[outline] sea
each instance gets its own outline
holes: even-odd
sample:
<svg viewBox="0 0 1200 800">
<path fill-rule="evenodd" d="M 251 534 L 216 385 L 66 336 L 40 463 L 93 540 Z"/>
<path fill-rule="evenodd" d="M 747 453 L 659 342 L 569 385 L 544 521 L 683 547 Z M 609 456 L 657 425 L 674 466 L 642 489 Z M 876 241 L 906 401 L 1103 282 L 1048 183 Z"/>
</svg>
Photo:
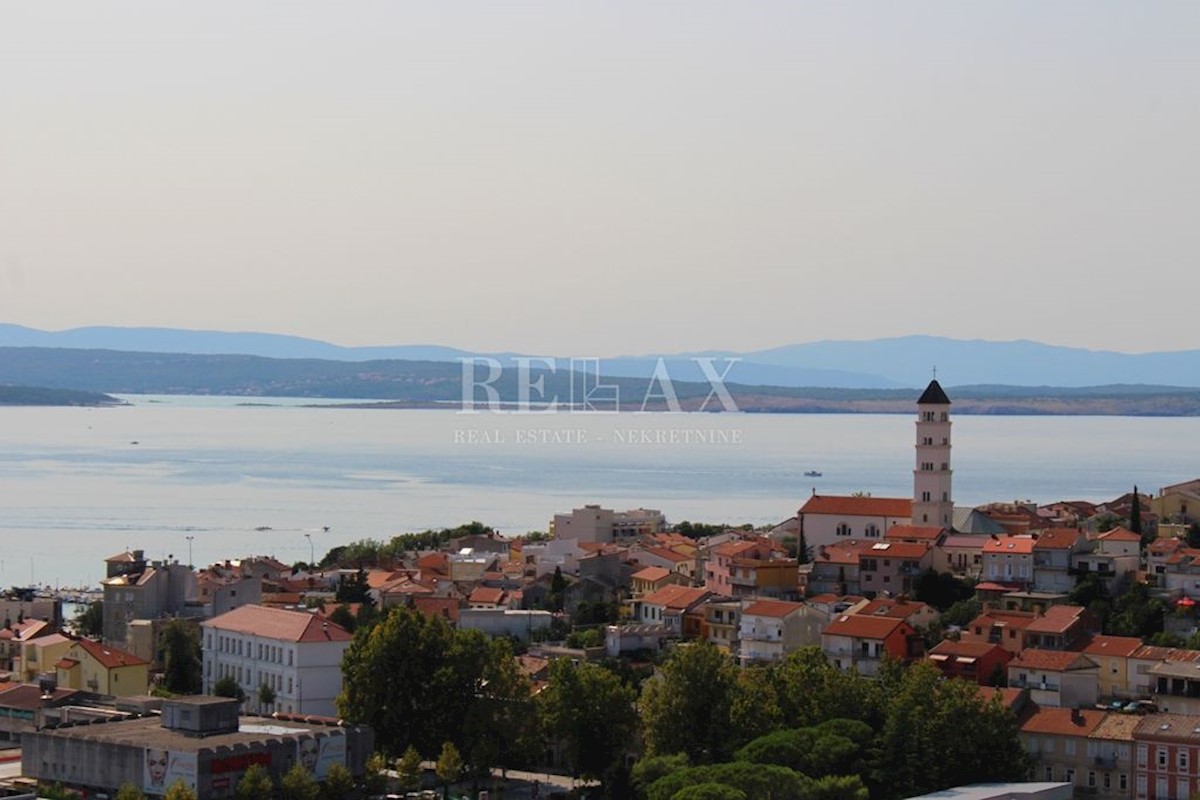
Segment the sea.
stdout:
<svg viewBox="0 0 1200 800">
<path fill-rule="evenodd" d="M 790 518 L 811 493 L 911 497 L 916 412 L 910 415 L 685 413 L 466 413 L 454 408 L 424 410 L 332 407 L 332 400 L 125 395 L 126 406 L 99 408 L 38 407 L 0 408 L 0 585 L 96 588 L 104 573 L 104 559 L 127 549 L 143 549 L 147 557 L 200 565 L 250 555 L 271 555 L 288 563 L 318 558 L 340 543 L 480 521 L 509 536 L 547 528 L 552 515 L 592 502 L 616 509 L 644 507 L 662 510 L 670 521 L 768 525 Z M 1142 492 L 1200 476 L 1200 418 L 953 416 L 953 497 L 959 506 L 1011 500 L 1111 499 L 1137 486 Z"/>
</svg>

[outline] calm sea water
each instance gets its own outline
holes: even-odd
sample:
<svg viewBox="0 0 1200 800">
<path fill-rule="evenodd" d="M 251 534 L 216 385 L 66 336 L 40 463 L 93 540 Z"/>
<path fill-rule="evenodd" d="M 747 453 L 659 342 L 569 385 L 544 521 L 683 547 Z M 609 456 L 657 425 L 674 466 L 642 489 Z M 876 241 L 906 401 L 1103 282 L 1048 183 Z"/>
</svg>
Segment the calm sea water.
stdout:
<svg viewBox="0 0 1200 800">
<path fill-rule="evenodd" d="M 814 488 L 823 493 L 869 492 L 879 496 L 911 496 L 915 415 L 701 415 L 461 414 L 451 410 L 362 410 L 300 407 L 308 401 L 270 401 L 271 407 L 240 407 L 245 398 L 133 397 L 127 408 L 0 408 L 0 584 L 95 585 L 103 574 L 103 558 L 128 548 L 143 548 L 152 559 L 172 556 L 198 564 L 250 554 L 272 554 L 289 563 L 347 541 L 481 520 L 510 535 L 545 528 L 551 515 L 591 501 L 618 508 L 658 507 L 672 520 L 766 524 L 790 517 Z M 954 418 L 954 491 L 959 505 L 999 500 L 1111 499 L 1137 485 L 1144 491 L 1200 475 L 1200 418 L 959 417 Z M 804 477 L 806 470 L 821 470 L 821 478 Z"/>
</svg>

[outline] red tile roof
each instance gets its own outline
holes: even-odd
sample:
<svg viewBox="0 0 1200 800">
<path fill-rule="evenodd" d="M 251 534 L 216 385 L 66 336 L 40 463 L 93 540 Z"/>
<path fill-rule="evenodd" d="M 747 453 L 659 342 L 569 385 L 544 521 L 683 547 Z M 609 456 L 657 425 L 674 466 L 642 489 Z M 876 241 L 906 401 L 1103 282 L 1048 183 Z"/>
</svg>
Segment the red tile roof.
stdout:
<svg viewBox="0 0 1200 800">
<path fill-rule="evenodd" d="M 812 495 L 800 509 L 800 514 L 820 514 L 838 516 L 859 516 L 905 518 L 911 518 L 912 499 L 903 498 L 889 498 L 862 496 L 830 496 Z"/>
<path fill-rule="evenodd" d="M 861 557 L 871 557 L 909 559 L 921 560 L 930 552 L 930 543 L 922 543 L 890 541 L 875 543 L 861 553 Z"/>
<path fill-rule="evenodd" d="M 202 627 L 211 627 L 215 629 L 260 636 L 264 638 L 295 642 L 350 641 L 353 636 L 339 626 L 313 613 L 286 610 L 254 605 L 245 605 L 201 623 Z"/>
<path fill-rule="evenodd" d="M 1026 631 L 1033 633 L 1064 633 L 1079 622 L 1086 609 L 1080 606 L 1062 605 L 1056 605 L 1047 609 L 1042 616 L 1038 617 L 1026 627 Z"/>
<path fill-rule="evenodd" d="M 1095 709 L 1037 708 L 1033 712 L 1025 717 L 1021 724 L 1021 732 L 1031 734 L 1075 736 L 1089 736 L 1107 715 L 1105 711 Z"/>
<path fill-rule="evenodd" d="M 986 642 L 955 641 L 947 639 L 940 642 L 930 650 L 928 654 L 949 655 L 957 657 L 963 656 L 973 658 L 983 657 L 995 650 L 1007 653 L 998 645 Z"/>
<path fill-rule="evenodd" d="M 646 604 L 664 606 L 665 608 L 679 610 L 684 609 L 700 601 L 710 593 L 706 589 L 677 585 L 671 585 L 658 590 L 644 597 L 641 601 Z"/>
<path fill-rule="evenodd" d="M 1050 528 L 1040 532 L 1034 545 L 1034 550 L 1070 550 L 1084 535 L 1081 531 L 1071 528 Z"/>
<path fill-rule="evenodd" d="M 925 611 L 930 608 L 926 603 L 897 598 L 877 598 L 855 613 L 865 616 L 884 616 L 905 619 Z"/>
<path fill-rule="evenodd" d="M 1142 640 L 1136 637 L 1131 637 L 1104 635 L 1094 635 L 1081 646 L 1078 650 L 1088 655 L 1116 657 L 1129 657 L 1142 647 Z"/>
<path fill-rule="evenodd" d="M 1057 651 L 1028 648 L 1018 654 L 1009 665 L 1009 669 L 1018 668 L 1060 672 L 1082 669 L 1098 668 L 1097 664 L 1082 654 L 1074 651 Z"/>
<path fill-rule="evenodd" d="M 983 553 L 1020 554 L 1031 554 L 1036 541 L 1031 536 L 1003 536 L 994 538 L 990 537 L 983 547 Z"/>
<path fill-rule="evenodd" d="M 468 599 L 468 603 L 500 604 L 504 599 L 505 594 L 504 589 L 479 586 L 472 591 Z"/>
<path fill-rule="evenodd" d="M 855 614 L 840 615 L 832 621 L 823 633 L 830 635 L 882 640 L 893 634 L 898 629 L 906 629 L 909 633 L 913 629 L 900 619 L 888 617 L 868 617 Z"/>
<path fill-rule="evenodd" d="M 885 539 L 890 539 L 927 541 L 934 542 L 943 534 L 944 529 L 940 527 L 896 524 L 890 527 L 885 534 Z"/>
<path fill-rule="evenodd" d="M 672 572 L 664 568 L 656 566 L 649 566 L 633 574 L 632 579 L 648 581 L 653 583 L 663 579 L 673 574 Z"/>
<path fill-rule="evenodd" d="M 851 540 L 847 542 L 840 542 L 820 547 L 816 557 L 817 561 L 839 564 L 850 564 L 857 565 L 861 554 L 870 550 L 874 542 Z"/>
<path fill-rule="evenodd" d="M 665 547 L 648 547 L 643 549 L 644 552 L 675 563 L 679 563 L 694 560 L 694 558 Z M 636 550 L 631 555 L 636 559 L 637 555 Z"/>
<path fill-rule="evenodd" d="M 1140 542 L 1141 536 L 1122 527 L 1117 527 L 1101 534 L 1096 538 L 1107 540 Z"/>
<path fill-rule="evenodd" d="M 136 666 L 145 665 L 149 663 L 133 654 L 117 648 L 87 639 L 77 639 L 72 646 L 78 646 L 106 669 L 128 666 Z"/>
</svg>

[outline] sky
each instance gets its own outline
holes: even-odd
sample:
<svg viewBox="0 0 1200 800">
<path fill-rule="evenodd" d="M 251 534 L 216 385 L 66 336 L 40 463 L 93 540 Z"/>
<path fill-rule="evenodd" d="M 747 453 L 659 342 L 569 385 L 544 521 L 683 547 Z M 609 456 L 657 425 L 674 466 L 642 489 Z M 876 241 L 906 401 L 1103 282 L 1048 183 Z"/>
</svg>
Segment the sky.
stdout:
<svg viewBox="0 0 1200 800">
<path fill-rule="evenodd" d="M 916 333 L 999 340 L 1023 339 L 1128 352 L 1200 348 L 1193 303 L 1200 289 L 1200 79 L 1200 3 L 1009 0 L 1001 2 L 495 2 L 115 2 L 0 3 L 0 321 L 54 330 L 86 325 L 144 325 L 288 333 L 349 345 L 435 343 L 479 350 L 601 355 L 709 349 L 749 350 L 824 339 L 867 339 Z"/>
</svg>

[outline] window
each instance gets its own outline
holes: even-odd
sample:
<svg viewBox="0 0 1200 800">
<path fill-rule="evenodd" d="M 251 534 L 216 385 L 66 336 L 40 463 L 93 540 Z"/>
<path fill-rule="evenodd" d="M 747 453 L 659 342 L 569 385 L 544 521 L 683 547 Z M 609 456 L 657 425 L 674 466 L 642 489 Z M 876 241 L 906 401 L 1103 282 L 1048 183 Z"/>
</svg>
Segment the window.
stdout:
<svg viewBox="0 0 1200 800">
<path fill-rule="evenodd" d="M 1187 771 L 1189 767 L 1189 752 L 1187 748 L 1181 747 L 1177 748 L 1178 758 L 1178 767 L 1180 771 Z"/>
<path fill-rule="evenodd" d="M 1103 775 L 1102 784 L 1105 789 L 1111 789 L 1111 773 L 1105 772 Z"/>
<path fill-rule="evenodd" d="M 838 525 L 836 529 L 836 535 L 841 536 L 849 536 L 851 532 L 849 525 L 843 522 Z"/>
<path fill-rule="evenodd" d="M 1065 747 L 1064 751 L 1067 756 L 1074 756 L 1076 749 L 1076 742 L 1072 739 L 1067 739 L 1065 742 Z"/>
<path fill-rule="evenodd" d="M 931 493 L 927 491 L 922 492 L 922 502 L 930 502 L 931 498 Z"/>
<path fill-rule="evenodd" d="M 1049 782 L 1053 781 L 1053 768 L 1048 765 L 1045 769 L 1045 781 Z"/>
<path fill-rule="evenodd" d="M 1168 763 L 1167 750 L 1166 748 L 1161 746 L 1156 748 L 1156 754 L 1157 764 L 1160 769 L 1165 769 Z"/>
<path fill-rule="evenodd" d="M 1128 786 L 1127 775 L 1123 773 L 1119 775 L 1119 789 L 1123 791 L 1127 790 Z M 1142 791 L 1144 791 L 1144 787 L 1142 787 Z"/>
<path fill-rule="evenodd" d="M 1087 785 L 1090 787 L 1096 787 L 1096 773 L 1093 771 L 1088 771 L 1088 781 Z"/>
<path fill-rule="evenodd" d="M 1065 776 L 1064 780 L 1069 783 L 1074 783 L 1075 777 L 1075 770 L 1069 768 L 1065 770 Z"/>
</svg>

